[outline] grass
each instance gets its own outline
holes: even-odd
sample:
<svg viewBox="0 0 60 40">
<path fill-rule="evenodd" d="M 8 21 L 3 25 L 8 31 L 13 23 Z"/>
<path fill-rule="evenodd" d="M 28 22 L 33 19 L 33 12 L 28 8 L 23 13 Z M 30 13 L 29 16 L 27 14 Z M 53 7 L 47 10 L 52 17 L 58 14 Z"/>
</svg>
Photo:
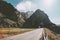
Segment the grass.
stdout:
<svg viewBox="0 0 60 40">
<path fill-rule="evenodd" d="M 0 28 L 0 38 L 2 38 L 15 35 L 20 34 L 26 32 L 33 30 L 35 29 L 33 28 Z"/>
<path fill-rule="evenodd" d="M 50 40 L 60 40 L 60 36 L 59 38 L 58 36 L 54 34 L 54 32 L 46 28 L 45 27 L 45 31 L 49 39 Z"/>
</svg>

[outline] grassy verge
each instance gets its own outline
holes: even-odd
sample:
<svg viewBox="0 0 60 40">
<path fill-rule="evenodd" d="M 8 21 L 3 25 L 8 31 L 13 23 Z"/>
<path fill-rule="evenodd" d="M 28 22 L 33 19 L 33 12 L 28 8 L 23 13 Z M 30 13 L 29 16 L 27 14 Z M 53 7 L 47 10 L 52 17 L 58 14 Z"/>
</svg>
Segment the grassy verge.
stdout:
<svg viewBox="0 0 60 40">
<path fill-rule="evenodd" d="M 60 38 L 56 35 L 52 32 L 54 31 L 48 30 L 50 29 L 45 28 L 46 33 L 49 39 L 50 40 L 60 40 Z"/>
<path fill-rule="evenodd" d="M 0 28 L 0 38 L 2 38 L 15 35 L 20 34 L 26 32 L 33 30 L 35 29 L 33 28 Z"/>
</svg>

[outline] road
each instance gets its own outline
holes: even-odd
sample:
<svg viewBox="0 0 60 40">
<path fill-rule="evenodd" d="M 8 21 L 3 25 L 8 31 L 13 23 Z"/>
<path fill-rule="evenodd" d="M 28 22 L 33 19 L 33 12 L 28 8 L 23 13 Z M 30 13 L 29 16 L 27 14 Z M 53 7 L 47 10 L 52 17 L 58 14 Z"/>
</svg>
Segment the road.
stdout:
<svg viewBox="0 0 60 40">
<path fill-rule="evenodd" d="M 22 34 L 14 35 L 16 36 L 11 36 L 6 38 L 0 39 L 1 40 L 40 40 L 43 36 L 42 37 L 44 29 L 42 28 L 41 28 L 28 32 Z"/>
</svg>

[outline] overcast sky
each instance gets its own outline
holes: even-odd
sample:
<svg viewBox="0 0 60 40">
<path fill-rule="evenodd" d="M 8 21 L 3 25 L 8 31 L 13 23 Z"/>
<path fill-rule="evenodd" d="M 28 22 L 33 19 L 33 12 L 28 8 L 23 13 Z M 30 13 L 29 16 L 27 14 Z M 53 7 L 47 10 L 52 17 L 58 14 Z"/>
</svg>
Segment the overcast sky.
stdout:
<svg viewBox="0 0 60 40">
<path fill-rule="evenodd" d="M 10 3 L 19 11 L 25 11 L 23 12 L 30 11 L 35 11 L 36 9 L 40 9 L 46 13 L 49 17 L 49 18 L 52 22 L 56 24 L 60 24 L 60 0 L 4 0 L 7 1 L 9 3 Z"/>
</svg>

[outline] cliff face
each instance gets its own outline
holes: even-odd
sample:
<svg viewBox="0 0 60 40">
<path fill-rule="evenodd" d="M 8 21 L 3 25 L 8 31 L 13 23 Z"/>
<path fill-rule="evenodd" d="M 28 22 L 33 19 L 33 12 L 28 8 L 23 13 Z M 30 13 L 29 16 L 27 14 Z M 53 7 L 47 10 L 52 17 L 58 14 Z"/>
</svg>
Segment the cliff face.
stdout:
<svg viewBox="0 0 60 40">
<path fill-rule="evenodd" d="M 19 27 L 23 24 L 24 20 L 22 17 L 18 17 L 21 15 L 11 4 L 4 1 L 0 1 L 0 27 Z M 17 15 L 20 14 L 19 16 Z"/>
<path fill-rule="evenodd" d="M 42 11 L 38 9 L 31 15 L 31 17 L 27 19 L 24 25 L 24 27 L 38 27 L 39 26 L 44 27 L 42 26 L 47 27 L 49 25 L 50 25 L 51 22 L 50 21 L 47 14 L 46 14 Z"/>
</svg>

